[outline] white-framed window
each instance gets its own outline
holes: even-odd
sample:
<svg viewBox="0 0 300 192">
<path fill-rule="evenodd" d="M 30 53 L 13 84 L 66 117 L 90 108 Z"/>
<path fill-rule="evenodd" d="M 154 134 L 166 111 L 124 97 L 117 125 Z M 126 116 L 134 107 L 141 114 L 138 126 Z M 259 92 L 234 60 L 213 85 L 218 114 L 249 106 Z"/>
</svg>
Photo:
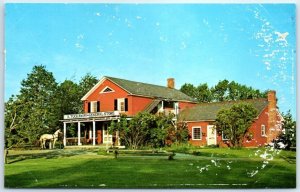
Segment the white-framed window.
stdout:
<svg viewBox="0 0 300 192">
<path fill-rule="evenodd" d="M 103 89 L 102 90 L 100 93 L 110 93 L 115 91 L 111 88 L 107 86 Z"/>
<path fill-rule="evenodd" d="M 202 131 L 201 127 L 193 127 L 192 130 L 192 140 L 202 140 Z"/>
<path fill-rule="evenodd" d="M 115 99 L 114 102 L 114 109 L 115 111 L 119 111 L 123 112 L 128 111 L 128 99 L 126 98 L 118 98 L 120 99 Z"/>
<path fill-rule="evenodd" d="M 98 102 L 96 101 L 91 101 L 90 104 L 90 112 L 92 113 L 97 112 L 98 104 Z"/>
<path fill-rule="evenodd" d="M 264 124 L 262 124 L 261 127 L 261 136 L 266 136 L 266 128 Z"/>
<path fill-rule="evenodd" d="M 222 140 L 224 141 L 229 140 L 229 137 L 224 134 L 222 130 Z"/>
</svg>

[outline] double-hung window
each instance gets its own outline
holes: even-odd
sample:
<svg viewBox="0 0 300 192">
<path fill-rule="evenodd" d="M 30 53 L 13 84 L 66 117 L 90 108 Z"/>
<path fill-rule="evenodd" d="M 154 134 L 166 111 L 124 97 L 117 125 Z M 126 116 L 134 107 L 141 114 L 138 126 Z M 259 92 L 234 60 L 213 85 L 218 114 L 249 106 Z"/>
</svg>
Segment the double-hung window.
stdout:
<svg viewBox="0 0 300 192">
<path fill-rule="evenodd" d="M 92 101 L 88 103 L 88 112 L 91 113 L 100 112 L 100 101 Z"/>
<path fill-rule="evenodd" d="M 126 98 L 121 98 L 119 99 L 115 99 L 114 102 L 114 110 L 117 111 L 121 111 L 125 112 L 123 111 L 128 111 L 128 99 Z"/>
<path fill-rule="evenodd" d="M 201 127 L 193 127 L 192 130 L 192 139 L 195 140 L 201 140 L 202 138 L 202 131 Z"/>
</svg>

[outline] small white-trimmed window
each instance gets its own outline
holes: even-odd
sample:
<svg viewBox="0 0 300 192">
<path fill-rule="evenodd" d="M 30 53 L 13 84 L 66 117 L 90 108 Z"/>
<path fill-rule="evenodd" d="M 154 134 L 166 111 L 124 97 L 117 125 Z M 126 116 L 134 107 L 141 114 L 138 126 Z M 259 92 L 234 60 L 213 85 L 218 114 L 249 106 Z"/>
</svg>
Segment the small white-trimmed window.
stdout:
<svg viewBox="0 0 300 192">
<path fill-rule="evenodd" d="M 224 134 L 222 130 L 222 140 L 224 141 L 229 140 L 229 137 Z"/>
<path fill-rule="evenodd" d="M 107 86 L 99 93 L 108 93 L 113 92 L 115 91 L 111 88 Z"/>
<path fill-rule="evenodd" d="M 265 125 L 262 124 L 261 127 L 261 136 L 266 136 L 266 129 Z"/>
<path fill-rule="evenodd" d="M 202 131 L 201 127 L 193 127 L 192 130 L 192 139 L 195 140 L 202 140 Z"/>
<path fill-rule="evenodd" d="M 93 101 L 90 103 L 91 107 L 91 111 L 89 112 L 93 112 L 91 113 L 96 112 L 97 112 L 97 101 Z"/>
<path fill-rule="evenodd" d="M 115 99 L 114 102 L 114 109 L 115 111 L 119 111 L 123 112 L 128 111 L 128 98 L 121 98 L 119 99 Z"/>
</svg>

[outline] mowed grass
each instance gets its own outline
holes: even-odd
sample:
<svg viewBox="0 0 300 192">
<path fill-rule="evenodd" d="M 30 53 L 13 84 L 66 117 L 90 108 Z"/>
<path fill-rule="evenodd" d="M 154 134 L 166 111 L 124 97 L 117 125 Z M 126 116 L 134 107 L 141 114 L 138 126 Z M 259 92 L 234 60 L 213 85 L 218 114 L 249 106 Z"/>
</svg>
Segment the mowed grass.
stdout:
<svg viewBox="0 0 300 192">
<path fill-rule="evenodd" d="M 167 156 L 139 156 L 121 155 L 115 160 L 112 154 L 108 156 L 102 155 L 97 155 L 97 151 L 89 150 L 63 150 L 41 151 L 14 151 L 10 152 L 9 163 L 5 165 L 5 187 L 10 188 L 296 188 L 296 166 L 295 161 L 296 153 L 288 151 L 272 151 L 265 149 L 243 149 L 239 150 L 223 149 L 215 149 L 199 149 L 200 153 L 196 156 L 185 154 L 176 154 L 175 160 L 167 160 Z"/>
</svg>

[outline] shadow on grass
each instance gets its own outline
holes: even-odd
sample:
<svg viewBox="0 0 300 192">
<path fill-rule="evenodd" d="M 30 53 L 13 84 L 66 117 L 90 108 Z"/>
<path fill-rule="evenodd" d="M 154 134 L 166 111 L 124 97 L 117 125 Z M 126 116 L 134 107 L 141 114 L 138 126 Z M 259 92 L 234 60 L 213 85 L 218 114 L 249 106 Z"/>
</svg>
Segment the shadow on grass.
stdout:
<svg viewBox="0 0 300 192">
<path fill-rule="evenodd" d="M 90 153 L 90 151 L 84 150 L 72 150 L 68 151 L 68 150 L 57 149 L 53 149 L 46 152 L 42 150 L 41 149 L 40 153 L 19 154 L 11 154 L 7 156 L 7 164 L 11 164 L 26 160 L 33 159 L 38 159 L 42 158 L 49 159 L 55 159 L 65 157 L 70 157 L 81 154 L 85 154 Z"/>
</svg>

